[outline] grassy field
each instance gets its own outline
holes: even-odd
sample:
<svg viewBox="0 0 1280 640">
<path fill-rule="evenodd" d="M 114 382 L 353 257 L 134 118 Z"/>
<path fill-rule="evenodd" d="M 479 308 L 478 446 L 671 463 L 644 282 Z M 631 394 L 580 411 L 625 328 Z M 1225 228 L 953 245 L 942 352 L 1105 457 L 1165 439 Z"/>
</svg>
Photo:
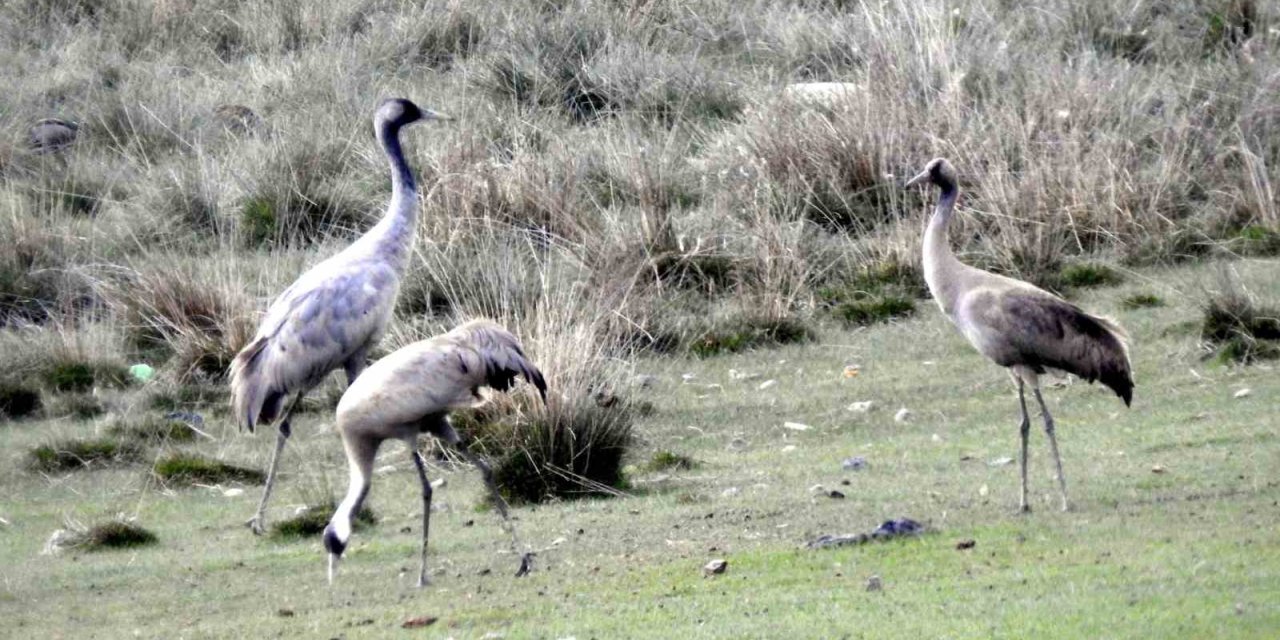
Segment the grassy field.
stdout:
<svg viewBox="0 0 1280 640">
<path fill-rule="evenodd" d="M 879 637 L 911 631 L 926 637 L 1268 637 L 1280 626 L 1275 358 L 1280 355 L 1279 256 L 1280 3 L 1239 0 L 969 0 L 458 1 L 454 0 L 13 0 L 0 6 L 0 243 L 0 631 L 27 637 L 386 637 Z M 554 389 L 546 409 L 521 393 L 466 425 L 490 441 L 562 427 L 633 438 L 622 496 L 518 506 L 520 534 L 539 552 L 536 572 L 521 580 L 472 470 L 438 462 L 432 587 L 412 589 L 419 492 L 407 452 L 398 444 L 383 451 L 371 499 L 379 523 L 356 534 L 336 586 L 328 587 L 318 540 L 255 539 L 243 527 L 260 489 L 243 481 L 162 481 L 150 469 L 178 452 L 261 470 L 275 434 L 238 434 L 226 416 L 226 370 L 272 300 L 308 266 L 341 249 L 380 216 L 391 186 L 368 123 L 376 104 L 400 95 L 458 118 L 407 130 L 405 148 L 421 189 L 417 242 L 390 328 L 374 357 L 478 315 L 498 319 L 518 334 Z M 935 155 L 952 159 L 963 191 L 951 239 L 965 261 L 1041 284 L 1121 320 L 1133 333 L 1138 396 L 1133 409 L 1083 383 L 1050 390 L 1076 511 L 1059 514 L 1041 432 L 1032 438 L 1034 515 L 1016 517 L 1017 464 L 992 464 L 1015 454 L 1017 405 L 1005 374 L 976 356 L 924 297 L 919 240 L 933 194 L 901 185 Z M 331 418 L 343 386 L 336 375 L 305 402 L 270 519 L 341 496 L 347 477 Z M 125 550 L 40 554 L 53 532 L 124 518 L 153 531 L 159 543 Z M 1225 366 L 1203 358 L 1202 312 L 1209 300 L 1247 301 L 1226 306 L 1225 320 L 1247 315 L 1253 325 L 1231 350 L 1254 364 Z M 803 544 L 821 534 L 860 532 L 902 516 L 930 525 L 922 538 L 816 552 Z M 75 143 L 49 150 L 31 141 L 31 127 L 47 117 L 78 125 Z M 173 429 L 161 416 L 175 409 L 202 413 L 204 436 Z M 844 82 L 839 99 L 807 103 L 796 83 Z M 1224 296 L 1222 271 L 1234 269 L 1253 296 Z M 398 631 L 406 618 L 438 616 L 425 631 Z M 650 460 L 682 456 L 694 465 L 656 470 Z M 135 363 L 155 367 L 149 383 L 130 382 Z M 727 573 L 703 578 L 703 564 L 725 557 Z M 843 471 L 848 456 L 865 456 L 867 469 Z M 1240 339 L 1231 322 L 1211 334 Z"/>
<path fill-rule="evenodd" d="M 240 524 L 252 511 L 257 489 L 226 498 L 223 486 L 169 490 L 151 480 L 145 464 L 45 476 L 23 470 L 25 451 L 60 434 L 81 433 L 90 426 L 62 419 L 0 426 L 5 499 L 0 508 L 0 615 L 13 633 L 28 637 L 383 637 L 394 632 L 432 637 L 821 637 L 881 637 L 906 633 L 928 637 L 1269 637 L 1280 624 L 1279 441 L 1274 411 L 1280 385 L 1271 366 L 1229 367 L 1203 362 L 1195 322 L 1214 268 L 1191 267 L 1130 274 L 1128 285 L 1092 291 L 1080 299 L 1087 307 L 1117 316 L 1133 334 L 1138 397 L 1130 411 L 1105 391 L 1078 382 L 1047 393 L 1056 411 L 1075 510 L 1058 513 L 1043 433 L 1032 432 L 1033 515 L 1016 516 L 1017 465 L 989 463 L 1016 454 L 1016 404 L 1004 373 L 979 358 L 932 308 L 919 319 L 852 332 L 825 328 L 816 343 L 707 359 L 640 359 L 635 369 L 658 377 L 644 395 L 657 409 L 641 422 L 629 497 L 553 503 L 515 510 L 523 540 L 540 550 L 536 573 L 518 580 L 494 515 L 480 508 L 481 487 L 472 469 L 435 465 L 432 476 L 445 478 L 433 527 L 433 586 L 413 589 L 419 497 L 404 449 L 389 446 L 376 465 L 396 467 L 376 479 L 370 502 L 381 522 L 357 534 L 334 587 L 327 586 L 319 539 L 289 542 L 253 538 Z M 346 473 L 329 415 L 311 413 L 298 429 L 274 518 L 288 516 L 292 507 L 339 493 Z M 90 521 L 125 512 L 159 535 L 159 545 L 129 550 L 38 555 L 47 537 L 67 519 Z M 801 548 L 819 534 L 864 531 L 897 516 L 915 518 L 931 527 L 924 537 L 831 550 Z M 210 428 L 216 440 L 177 446 L 257 466 L 264 465 L 271 436 L 244 436 L 220 419 Z M 1280 296 L 1274 261 L 1237 262 L 1242 281 L 1260 296 Z M 692 470 L 647 471 L 642 467 L 657 450 L 693 457 Z M 1123 311 L 1120 299 L 1142 291 L 1165 299 L 1164 307 Z M 402 621 L 427 614 L 440 619 L 426 631 L 399 631 Z M 726 574 L 704 578 L 700 567 L 713 557 L 729 560 Z M 864 455 L 868 468 L 845 472 L 841 459 Z M 811 493 L 816 484 L 845 493 L 843 501 Z M 845 409 L 855 400 L 875 403 L 866 415 Z M 807 432 L 783 429 L 786 420 L 812 426 Z M 864 587 L 873 574 L 883 580 L 880 592 Z M 905 423 L 893 419 L 901 406 L 912 411 Z M 841 375 L 847 364 L 860 367 L 856 378 Z M 969 551 L 954 548 L 964 538 L 977 542 Z"/>
</svg>

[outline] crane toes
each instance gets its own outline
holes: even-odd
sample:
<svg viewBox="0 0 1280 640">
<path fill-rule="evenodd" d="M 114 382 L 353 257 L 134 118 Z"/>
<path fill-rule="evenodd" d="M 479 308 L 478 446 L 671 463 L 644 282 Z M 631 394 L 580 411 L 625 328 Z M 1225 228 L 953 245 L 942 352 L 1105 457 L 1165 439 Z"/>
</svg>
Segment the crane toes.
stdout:
<svg viewBox="0 0 1280 640">
<path fill-rule="evenodd" d="M 257 514 L 244 523 L 251 531 L 255 535 L 260 536 L 266 534 L 266 528 L 261 518 Z"/>
</svg>

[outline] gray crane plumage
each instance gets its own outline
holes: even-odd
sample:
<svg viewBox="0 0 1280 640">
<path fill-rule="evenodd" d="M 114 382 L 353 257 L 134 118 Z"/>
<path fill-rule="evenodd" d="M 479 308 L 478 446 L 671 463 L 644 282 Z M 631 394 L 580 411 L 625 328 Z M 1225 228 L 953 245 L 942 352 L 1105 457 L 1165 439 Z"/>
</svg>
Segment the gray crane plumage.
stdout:
<svg viewBox="0 0 1280 640">
<path fill-rule="evenodd" d="M 927 181 L 940 188 L 941 195 L 925 235 L 923 246 L 923 266 L 928 287 L 944 313 L 979 352 L 1001 366 L 1009 368 L 1018 390 L 1021 413 L 1020 433 L 1021 511 L 1030 511 L 1027 499 L 1027 449 L 1030 421 L 1025 402 L 1025 386 L 1030 386 L 1042 410 L 1045 429 L 1056 466 L 1063 510 L 1069 507 L 1065 480 L 1055 434 L 1055 425 L 1041 393 L 1038 376 L 1049 371 L 1070 372 L 1090 382 L 1099 380 L 1130 405 L 1134 385 L 1125 331 L 1112 320 L 1087 313 L 1080 308 L 1034 285 L 965 265 L 951 252 L 947 232 L 959 192 L 955 170 L 945 158 L 932 159 L 925 170 L 907 183 L 907 187 Z"/>
<path fill-rule="evenodd" d="M 337 424 L 349 463 L 350 487 L 325 530 L 323 540 L 329 555 L 329 582 L 333 582 L 334 570 L 349 541 L 354 517 L 368 494 L 374 459 L 383 440 L 400 439 L 407 444 L 422 485 L 423 517 L 419 587 L 428 583 L 426 560 L 432 490 L 417 443 L 420 433 L 429 433 L 457 451 L 478 468 L 511 537 L 512 551 L 518 551 L 515 530 L 508 520 L 507 505 L 498 492 L 490 467 L 472 452 L 449 423 L 448 415 L 453 409 L 476 406 L 484 401 L 479 389 L 488 387 L 504 391 L 510 389 L 516 377 L 522 377 L 537 388 L 545 404 L 547 387 L 543 375 L 526 356 L 518 339 L 498 324 L 487 320 L 472 320 L 442 335 L 407 345 L 373 364 L 348 387 L 337 407 Z M 530 554 L 523 554 L 517 577 L 529 570 Z"/>
<path fill-rule="evenodd" d="M 307 270 L 270 305 L 254 339 L 234 358 L 230 373 L 234 420 L 252 432 L 257 425 L 279 422 L 279 431 L 260 505 L 248 524 L 256 534 L 264 532 L 266 508 L 274 485 L 280 455 L 291 432 L 290 416 L 304 395 L 335 369 L 343 367 L 349 384 L 365 369 L 368 350 L 381 339 L 391 318 L 400 283 L 414 240 L 418 206 L 414 177 L 401 151 L 400 130 L 416 121 L 448 118 L 403 99 L 388 99 L 381 104 L 373 118 L 377 137 L 391 165 L 393 193 L 386 213 L 378 223 L 346 249 Z"/>
</svg>

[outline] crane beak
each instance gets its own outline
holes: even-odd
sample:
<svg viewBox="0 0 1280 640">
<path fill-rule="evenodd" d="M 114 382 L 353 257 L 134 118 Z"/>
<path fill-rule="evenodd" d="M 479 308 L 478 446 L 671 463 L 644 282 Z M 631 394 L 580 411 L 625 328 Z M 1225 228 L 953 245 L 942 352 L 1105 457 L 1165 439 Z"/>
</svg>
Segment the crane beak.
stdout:
<svg viewBox="0 0 1280 640">
<path fill-rule="evenodd" d="M 930 172 L 927 170 L 922 172 L 907 182 L 904 186 L 904 188 L 909 188 L 926 181 L 930 178 Z"/>
<path fill-rule="evenodd" d="M 428 109 L 422 109 L 423 120 L 428 120 L 451 121 L 456 119 L 451 116 Z"/>
</svg>

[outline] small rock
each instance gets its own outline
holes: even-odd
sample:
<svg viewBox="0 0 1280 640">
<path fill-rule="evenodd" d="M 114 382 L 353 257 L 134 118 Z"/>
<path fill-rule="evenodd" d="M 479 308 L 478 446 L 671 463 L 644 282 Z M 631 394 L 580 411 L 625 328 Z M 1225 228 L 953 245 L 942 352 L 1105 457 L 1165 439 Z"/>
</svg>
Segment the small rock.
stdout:
<svg viewBox="0 0 1280 640">
<path fill-rule="evenodd" d="M 447 478 L 438 478 L 430 482 L 430 486 L 434 489 L 443 487 L 447 485 Z"/>
<path fill-rule="evenodd" d="M 847 411 L 854 413 L 864 414 L 870 412 L 874 407 L 874 403 L 871 401 L 860 401 L 849 404 L 846 408 Z"/>
<path fill-rule="evenodd" d="M 902 423 L 908 421 L 912 413 L 908 408 L 902 407 L 895 413 L 894 420 L 895 422 Z"/>
<path fill-rule="evenodd" d="M 748 381 L 758 378 L 762 375 L 758 373 L 750 373 L 740 372 L 734 369 L 729 369 L 728 375 L 731 380 L 740 381 Z"/>
<path fill-rule="evenodd" d="M 10 521 L 2 517 L 0 517 L 0 526 L 2 526 L 6 527 L 11 526 L 11 525 Z"/>
<path fill-rule="evenodd" d="M 860 373 L 860 367 L 857 365 L 848 365 L 844 367 L 842 373 L 842 377 L 847 379 L 857 377 Z"/>
<path fill-rule="evenodd" d="M 222 491 L 222 496 L 229 498 L 236 497 L 244 494 L 244 489 L 240 488 L 229 488 Z"/>
<path fill-rule="evenodd" d="M 721 492 L 722 497 L 732 497 L 737 495 L 740 493 L 740 489 L 737 487 L 729 487 Z"/>
<path fill-rule="evenodd" d="M 844 493 L 836 490 L 832 490 L 827 493 L 827 497 L 834 499 L 843 499 L 846 497 Z"/>
<path fill-rule="evenodd" d="M 881 578 L 877 575 L 872 575 L 867 579 L 865 587 L 867 592 L 874 592 L 881 591 L 883 587 Z"/>
<path fill-rule="evenodd" d="M 438 618 L 434 616 L 420 616 L 422 617 L 410 618 L 402 623 L 401 627 L 406 629 L 423 628 L 431 625 L 438 621 Z"/>
<path fill-rule="evenodd" d="M 1152 473 L 1160 474 L 1165 473 L 1166 469 L 1161 464 L 1153 465 L 1151 469 Z"/>
<path fill-rule="evenodd" d="M 978 492 L 980 496 L 985 497 L 989 494 L 989 489 L 988 485 L 984 484 L 979 487 Z"/>
<path fill-rule="evenodd" d="M 658 382 L 657 376 L 646 374 L 637 374 L 633 379 L 634 384 L 642 388 L 650 388 Z"/>
<path fill-rule="evenodd" d="M 558 546 L 567 542 L 567 538 L 563 537 L 559 537 L 551 542 L 551 546 Z"/>
<path fill-rule="evenodd" d="M 692 380 L 696 379 L 697 375 L 690 373 L 685 373 L 681 375 L 682 382 L 686 384 L 690 383 Z"/>
<path fill-rule="evenodd" d="M 1242 388 L 1234 393 L 1233 397 L 1237 399 L 1248 397 L 1251 393 L 1251 389 L 1247 388 Z"/>
<path fill-rule="evenodd" d="M 787 445 L 783 447 L 781 451 L 784 453 L 788 453 L 797 449 L 797 445 Z"/>
<path fill-rule="evenodd" d="M 740 438 L 733 438 L 730 442 L 727 448 L 731 450 L 738 450 L 743 449 L 749 446 L 749 442 L 745 439 L 738 437 Z"/>
<path fill-rule="evenodd" d="M 294 617 L 295 613 L 292 609 L 284 608 L 279 608 L 276 614 L 280 617 Z"/>
<path fill-rule="evenodd" d="M 727 560 L 723 559 L 713 559 L 703 566 L 703 572 L 705 576 L 717 575 L 725 573 L 728 565 Z"/>
<path fill-rule="evenodd" d="M 824 486 L 820 484 L 815 484 L 809 488 L 809 493 L 814 494 L 818 494 L 825 493 L 826 490 Z"/>
<path fill-rule="evenodd" d="M 866 468 L 867 464 L 865 457 L 861 456 L 853 456 L 842 461 L 842 469 L 856 471 Z"/>
<path fill-rule="evenodd" d="M 988 463 L 989 466 L 995 467 L 1008 465 L 1014 461 L 1013 458 L 1005 456 L 992 459 Z"/>
<path fill-rule="evenodd" d="M 966 550 L 974 548 L 976 545 L 976 541 L 972 539 L 965 539 L 957 542 L 956 547 L 957 550 Z"/>
<path fill-rule="evenodd" d="M 766 390 L 778 384 L 777 380 L 773 379 L 769 379 L 759 384 L 757 387 L 758 390 Z"/>
<path fill-rule="evenodd" d="M 943 439 L 939 434 L 935 433 L 931 435 L 931 441 L 935 443 L 939 443 L 943 442 Z"/>
<path fill-rule="evenodd" d="M 783 422 L 783 427 L 790 430 L 799 431 L 806 431 L 812 428 L 808 425 L 803 423 L 793 422 Z"/>
</svg>

